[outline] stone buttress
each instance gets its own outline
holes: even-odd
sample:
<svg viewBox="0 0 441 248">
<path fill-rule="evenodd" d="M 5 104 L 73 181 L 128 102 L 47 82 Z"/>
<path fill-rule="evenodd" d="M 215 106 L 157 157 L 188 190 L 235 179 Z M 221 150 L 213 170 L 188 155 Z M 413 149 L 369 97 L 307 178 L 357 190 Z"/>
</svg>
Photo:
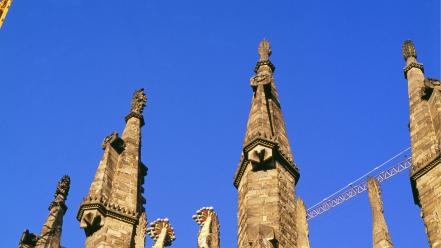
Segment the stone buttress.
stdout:
<svg viewBox="0 0 441 248">
<path fill-rule="evenodd" d="M 62 248 L 60 243 L 62 231 L 63 219 L 64 215 L 67 210 L 67 207 L 65 203 L 70 187 L 70 178 L 67 176 L 63 176 L 61 180 L 58 183 L 56 191 L 54 195 L 54 199 L 49 207 L 49 215 L 46 220 L 42 228 L 41 232 L 39 236 L 35 234 L 31 233 L 27 230 L 25 230 L 20 239 L 18 248 Z"/>
<path fill-rule="evenodd" d="M 293 156 L 290 147 L 280 104 L 273 77 L 275 68 L 269 59 L 271 52 L 269 41 L 263 40 L 259 45 L 258 53 L 260 57 L 255 68 L 255 75 L 251 79 L 251 86 L 253 90 L 253 96 L 246 131 L 241 159 L 234 178 L 234 184 L 238 191 L 238 248 L 253 247 L 268 247 L 291 248 L 296 247 L 297 234 L 295 220 L 295 186 L 299 178 L 299 171 L 293 160 Z"/>
<path fill-rule="evenodd" d="M 142 88 L 134 93 L 130 113 L 125 117 L 126 125 L 121 137 L 115 132 L 105 138 L 102 145 L 104 152 L 88 194 L 83 200 L 78 211 L 77 218 L 80 222 L 80 227 L 84 229 L 86 236 L 85 247 L 91 248 L 108 247 L 144 247 L 146 218 L 144 206 L 145 200 L 142 195 L 144 179 L 148 168 L 141 162 L 141 127 L 145 124 L 142 113 L 147 99 Z"/>
<path fill-rule="evenodd" d="M 393 246 L 384 215 L 383 202 L 381 196 L 381 191 L 379 183 L 375 178 L 371 177 L 367 180 L 368 190 L 368 196 L 372 211 L 373 229 L 372 239 L 373 241 L 373 248 L 393 248 Z"/>
<path fill-rule="evenodd" d="M 423 65 L 417 61 L 416 50 L 413 43 L 409 40 L 404 42 L 402 49 L 406 65 L 404 69 L 404 75 L 408 82 L 408 88 L 410 120 L 409 124 L 411 141 L 412 155 L 411 181 L 415 203 L 421 207 L 421 215 L 424 221 L 430 245 L 430 247 L 441 247 L 441 168 L 440 164 L 441 116 L 441 85 L 439 80 L 429 78 L 425 78 Z"/>
</svg>

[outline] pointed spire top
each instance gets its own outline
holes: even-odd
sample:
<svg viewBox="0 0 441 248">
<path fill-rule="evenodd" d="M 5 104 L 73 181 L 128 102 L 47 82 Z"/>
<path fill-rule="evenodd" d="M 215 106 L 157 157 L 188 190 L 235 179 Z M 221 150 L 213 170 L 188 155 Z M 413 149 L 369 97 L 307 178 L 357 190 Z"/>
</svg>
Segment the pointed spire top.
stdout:
<svg viewBox="0 0 441 248">
<path fill-rule="evenodd" d="M 271 50 L 270 44 L 268 40 L 264 38 L 259 44 L 258 50 L 259 56 L 259 61 L 268 61 L 270 56 L 271 56 L 272 51 Z"/>
<path fill-rule="evenodd" d="M 144 89 L 142 88 L 134 92 L 131 105 L 131 112 L 134 113 L 138 114 L 142 114 L 144 107 L 146 106 L 147 98 L 144 92 Z"/>
<path fill-rule="evenodd" d="M 417 57 L 416 50 L 414 44 L 411 40 L 405 40 L 402 46 L 402 51 L 404 59 L 405 60 L 406 60 L 410 57 L 418 58 Z"/>
</svg>

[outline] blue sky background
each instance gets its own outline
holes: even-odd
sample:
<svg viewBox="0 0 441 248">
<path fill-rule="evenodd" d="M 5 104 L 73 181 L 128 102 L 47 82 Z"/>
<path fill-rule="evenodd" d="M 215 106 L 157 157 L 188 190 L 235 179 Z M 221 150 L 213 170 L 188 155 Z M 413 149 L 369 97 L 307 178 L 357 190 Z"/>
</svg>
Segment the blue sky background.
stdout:
<svg viewBox="0 0 441 248">
<path fill-rule="evenodd" d="M 424 63 L 427 76 L 440 78 L 440 3 L 436 0 L 414 1 L 409 0 L 331 1 L 154 1 L 140 0 L 120 1 L 52 0 L 30 1 L 14 1 L 0 34 L 0 112 L 3 117 L 0 126 L 2 131 L 0 187 L 2 194 L 0 208 L 2 215 L 0 247 L 15 247 L 25 227 L 38 234 L 48 213 L 47 208 L 52 199 L 57 181 L 64 174 L 70 174 L 72 181 L 62 239 L 64 245 L 69 248 L 82 247 L 85 236 L 75 218 L 80 201 L 86 194 L 102 154 L 101 141 L 112 131 L 122 131 L 133 90 L 145 87 L 149 99 L 145 113 L 146 125 L 143 129 L 143 161 L 150 167 L 145 186 L 148 218 L 169 217 L 176 231 L 177 239 L 172 247 L 195 247 L 198 227 L 190 216 L 202 206 L 214 206 L 220 216 L 222 248 L 236 247 L 237 192 L 232 183 L 234 172 L 239 161 L 252 92 L 249 83 L 257 57 L 257 44 L 263 36 L 270 40 L 273 52 L 272 61 L 276 66 L 275 78 L 295 159 L 301 170 L 301 178 L 296 191 L 311 206 L 409 145 L 407 84 L 403 76 L 402 41 L 409 38 L 415 41 L 419 60 Z M 346 247 L 371 248 L 371 215 L 367 195 L 363 194 L 310 222 L 310 240 L 313 248 Z M 395 246 L 403 248 L 428 247 L 418 207 L 413 203 L 408 173 L 403 173 L 382 185 L 386 216 Z M 149 238 L 146 247 L 152 247 Z"/>
</svg>

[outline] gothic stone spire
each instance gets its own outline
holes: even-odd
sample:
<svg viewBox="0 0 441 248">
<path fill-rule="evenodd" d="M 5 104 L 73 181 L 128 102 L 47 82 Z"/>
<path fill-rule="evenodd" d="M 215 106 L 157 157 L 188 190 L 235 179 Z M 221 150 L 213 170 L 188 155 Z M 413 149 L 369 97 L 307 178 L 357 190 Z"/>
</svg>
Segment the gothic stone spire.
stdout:
<svg viewBox="0 0 441 248">
<path fill-rule="evenodd" d="M 141 127 L 144 123 L 142 113 L 147 99 L 142 88 L 134 93 L 129 114 L 125 118 L 127 124 L 121 136 L 121 138 L 115 131 L 105 138 L 102 145 L 104 152 L 88 194 L 83 200 L 78 211 L 77 218 L 80 222 L 80 227 L 84 229 L 86 234 L 86 240 L 85 247 L 112 246 L 117 243 L 119 247 L 129 247 L 133 244 L 142 244 L 143 239 L 142 234 L 138 235 L 137 230 L 142 230 L 143 220 L 145 213 L 144 204 L 146 199 L 142 196 L 144 179 L 148 168 L 141 162 L 141 155 L 140 151 L 141 143 Z"/>
<path fill-rule="evenodd" d="M 52 248 L 60 248 L 61 246 L 60 242 L 61 238 L 63 219 L 64 214 L 67 210 L 65 203 L 70 187 L 70 177 L 65 174 L 58 183 L 54 196 L 54 199 L 49 206 L 50 213 L 43 226 L 41 231 L 40 236 L 38 236 L 26 230 L 21 237 L 19 247 Z"/>
<path fill-rule="evenodd" d="M 255 71 L 257 73 L 250 79 L 253 92 L 253 96 L 243 146 L 243 157 L 235 176 L 234 184 L 237 188 L 246 166 L 242 166 L 251 160 L 253 167 L 265 167 L 270 160 L 277 157 L 281 160 L 286 168 L 294 177 L 297 181 L 299 177 L 299 171 L 294 161 L 282 113 L 281 106 L 273 77 L 274 65 L 270 62 L 269 57 L 272 54 L 269 42 L 265 39 L 260 42 L 258 50 L 259 56 Z"/>
<path fill-rule="evenodd" d="M 234 178 L 234 184 L 238 191 L 238 203 L 239 207 L 238 216 L 238 248 L 257 247 L 278 247 L 295 247 L 297 236 L 295 218 L 295 185 L 299 177 L 299 172 L 294 162 L 292 153 L 289 143 L 280 103 L 273 76 L 275 66 L 270 62 L 271 48 L 268 40 L 263 40 L 258 47 L 259 59 L 255 68 L 255 74 L 251 79 L 251 86 L 253 90 L 253 95 L 240 162 Z"/>
</svg>

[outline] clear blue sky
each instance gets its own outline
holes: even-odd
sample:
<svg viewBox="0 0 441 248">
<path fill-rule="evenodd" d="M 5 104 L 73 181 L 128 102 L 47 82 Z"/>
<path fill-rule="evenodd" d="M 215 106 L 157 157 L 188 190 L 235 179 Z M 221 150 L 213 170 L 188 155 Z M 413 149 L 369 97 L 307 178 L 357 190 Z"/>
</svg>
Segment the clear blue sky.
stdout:
<svg viewBox="0 0 441 248">
<path fill-rule="evenodd" d="M 237 192 L 233 185 L 233 175 L 239 161 L 252 92 L 249 83 L 257 57 L 257 44 L 263 36 L 271 41 L 273 53 L 272 61 L 277 67 L 275 75 L 294 157 L 301 170 L 301 178 L 296 191 L 310 206 L 409 145 L 407 83 L 403 76 L 402 41 L 409 38 L 415 41 L 419 60 L 424 63 L 427 76 L 440 78 L 440 4 L 438 0 L 302 1 L 150 1 L 145 0 L 115 1 L 58 0 L 22 1 L 15 0 L 0 33 L 0 104 L 2 139 L 0 184 L 2 221 L 0 247 L 15 247 L 24 228 L 39 233 L 48 211 L 58 179 L 64 174 L 70 174 L 72 181 L 62 239 L 64 246 L 71 248 L 82 247 L 85 236 L 75 218 L 80 201 L 86 194 L 102 154 L 101 140 L 112 131 L 122 131 L 133 91 L 141 86 L 145 88 L 149 98 L 145 114 L 146 125 L 143 129 L 143 161 L 150 167 L 145 186 L 148 218 L 169 217 L 176 231 L 177 240 L 172 247 L 195 247 L 198 227 L 190 216 L 202 206 L 214 206 L 220 216 L 222 248 L 236 247 L 236 224 Z M 350 247 L 371 248 L 371 214 L 366 193 L 310 222 L 310 239 L 313 248 Z M 394 244 L 401 248 L 428 247 L 418 207 L 413 202 L 408 173 L 403 173 L 383 185 L 385 211 Z M 146 247 L 152 246 L 150 238 Z"/>
</svg>

